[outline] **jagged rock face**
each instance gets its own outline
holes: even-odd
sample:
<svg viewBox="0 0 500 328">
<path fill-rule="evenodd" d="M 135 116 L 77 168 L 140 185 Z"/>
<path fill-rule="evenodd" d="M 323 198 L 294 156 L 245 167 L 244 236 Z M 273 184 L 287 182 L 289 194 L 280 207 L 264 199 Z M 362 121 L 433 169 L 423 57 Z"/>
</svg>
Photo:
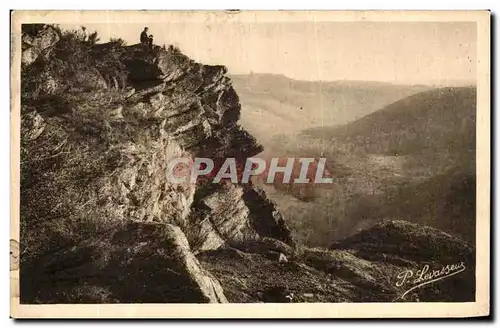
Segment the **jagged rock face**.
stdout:
<svg viewBox="0 0 500 328">
<path fill-rule="evenodd" d="M 262 151 L 262 147 L 258 145 L 255 139 L 236 125 L 241 108 L 238 97 L 229 80 L 224 75 L 227 70 L 224 66 L 207 66 L 196 64 L 188 58 L 180 53 L 157 50 L 153 52 L 146 52 L 141 48 L 130 46 L 123 56 L 125 64 L 130 71 L 129 80 L 138 92 L 129 100 L 137 102 L 137 114 L 144 117 L 162 117 L 166 118 L 165 130 L 171 135 L 185 148 L 191 151 L 195 157 L 203 155 L 215 158 L 238 157 L 243 159 L 257 154 Z"/>
<path fill-rule="evenodd" d="M 53 263 L 66 260 L 70 253 L 54 251 L 54 242 L 60 247 L 80 247 L 94 255 L 100 253 L 103 264 L 114 249 L 122 262 L 133 261 L 140 263 L 133 267 L 119 263 L 113 263 L 119 279 L 145 279 L 137 267 L 153 265 L 146 259 L 137 259 L 143 251 L 131 252 L 129 261 L 125 257 L 126 243 L 133 250 L 155 250 L 165 256 L 176 258 L 185 283 L 190 287 L 189 292 L 157 301 L 225 302 L 225 297 L 217 281 L 200 268 L 191 252 L 218 248 L 227 245 L 243 245 L 249 241 L 259 241 L 276 246 L 276 242 L 293 244 L 290 233 L 275 204 L 271 203 L 262 192 L 253 191 L 253 186 L 177 183 L 169 181 L 166 174 L 167 165 L 174 158 L 203 156 L 222 160 L 228 157 L 236 157 L 239 163 L 263 150 L 255 139 L 237 125 L 241 105 L 223 66 L 206 66 L 195 63 L 181 53 L 157 48 L 151 52 L 136 46 L 125 47 L 120 59 L 129 71 L 127 88 L 109 88 L 97 71 L 95 75 L 100 82 L 89 88 L 85 87 L 86 75 L 65 93 L 41 89 L 35 100 L 22 104 L 21 201 L 21 244 L 37 251 L 28 251 L 22 260 L 35 272 L 45 265 L 38 260 L 47 254 L 54 257 Z M 95 282 L 87 282 L 90 290 L 65 290 L 65 297 L 55 295 L 54 299 L 85 299 L 89 301 L 102 296 L 108 302 L 123 301 L 133 297 L 160 297 L 148 288 L 147 295 L 124 294 L 120 291 L 106 291 Z M 138 238 L 127 237 L 117 245 L 109 245 L 110 232 L 128 234 Z M 31 294 L 30 301 L 47 301 Z M 107 51 L 108 45 L 98 45 L 99 51 Z M 38 83 L 47 80 L 40 74 Z M 169 241 L 164 243 L 157 242 L 158 238 Z M 97 270 L 92 265 L 88 270 Z"/>
<path fill-rule="evenodd" d="M 291 233 L 287 226 L 283 217 L 276 204 L 270 200 L 262 189 L 256 188 L 247 188 L 243 197 L 252 214 L 251 225 L 260 235 L 276 239 L 291 245 L 294 245 L 291 235 Z"/>
<path fill-rule="evenodd" d="M 226 157 L 236 157 L 240 163 L 263 150 L 253 137 L 236 125 L 241 107 L 237 96 L 229 81 L 224 75 L 228 70 L 222 66 L 207 66 L 196 64 L 182 54 L 175 52 L 144 53 L 142 49 L 133 46 L 128 48 L 130 52 L 124 53 L 125 58 L 134 58 L 157 68 L 146 70 L 150 73 L 132 71 L 130 78 L 132 84 L 139 90 L 128 100 L 136 103 L 131 111 L 143 118 L 163 118 L 162 129 L 192 155 L 211 158 L 222 163 Z M 245 240 L 253 240 L 261 236 L 272 237 L 287 243 L 292 243 L 290 233 L 275 204 L 271 204 L 262 192 L 251 192 L 254 189 L 228 185 L 208 194 L 204 188 L 198 188 L 205 197 L 193 207 L 197 209 L 196 215 L 191 218 L 187 234 L 195 249 L 200 250 L 215 249 L 225 244 L 244 243 Z M 263 202 L 260 206 L 251 204 Z M 139 51 L 141 56 L 135 56 Z M 161 78 L 161 82 L 154 82 Z"/>
<path fill-rule="evenodd" d="M 291 233 L 281 215 L 275 203 L 268 199 L 262 190 L 257 190 L 252 187 L 236 185 L 228 182 L 216 185 L 209 185 L 196 191 L 192 207 L 193 213 L 188 220 L 188 237 L 194 250 L 198 252 L 217 249 L 222 246 L 231 246 L 249 252 L 261 253 L 272 250 L 287 254 L 291 254 L 294 243 L 291 237 Z"/>
<path fill-rule="evenodd" d="M 22 55 L 22 65 L 29 65 L 35 61 L 38 57 L 41 54 L 45 51 L 50 49 L 60 38 L 56 30 L 50 26 L 40 31 L 36 36 L 32 36 L 25 33 L 22 37 L 22 44 L 23 48 Z"/>
<path fill-rule="evenodd" d="M 92 122 L 95 108 L 76 107 L 64 116 L 41 117 L 33 111 L 23 115 L 23 148 L 26 152 L 26 160 L 23 170 L 36 173 L 29 186 L 24 189 L 22 195 L 32 208 L 26 210 L 27 219 L 32 218 L 43 219 L 42 211 L 58 208 L 58 214 L 82 218 L 102 217 L 112 221 L 134 220 L 138 221 L 176 223 L 182 222 L 189 213 L 190 204 L 194 195 L 195 186 L 188 183 L 180 184 L 170 184 L 167 179 L 166 171 L 169 160 L 186 155 L 176 142 L 169 139 L 161 129 L 161 123 L 151 124 L 146 128 L 139 130 L 127 128 L 122 121 L 127 112 L 118 105 L 107 104 L 106 115 L 88 125 L 80 125 L 84 121 Z M 43 125 L 45 119 L 52 127 L 64 125 L 64 129 L 49 129 Z M 52 195 L 49 199 L 36 197 L 41 192 Z M 107 138 L 107 142 L 103 142 L 102 138 Z"/>
<path fill-rule="evenodd" d="M 228 79 L 223 76 L 227 70 L 222 66 L 205 66 L 197 64 L 180 53 L 157 50 L 152 53 L 136 46 L 127 47 L 122 56 L 126 65 L 130 65 L 130 80 L 135 88 L 133 94 L 108 91 L 92 93 L 95 103 L 85 99 L 86 95 L 82 95 L 83 101 L 72 103 L 71 114 L 67 112 L 62 116 L 52 113 L 49 120 L 55 125 L 63 123 L 70 128 L 53 139 L 63 141 L 66 147 L 71 148 L 70 142 L 79 143 L 82 129 L 93 134 L 87 138 L 96 143 L 103 139 L 93 137 L 99 133 L 106 135 L 113 134 L 121 135 L 105 150 L 89 145 L 87 155 L 107 163 L 112 162 L 113 175 L 92 182 L 88 187 L 95 190 L 88 198 L 96 197 L 103 208 L 117 220 L 128 219 L 153 222 L 182 222 L 189 214 L 196 186 L 188 184 L 170 184 L 166 179 L 167 163 L 177 157 L 188 157 L 204 156 L 215 158 L 237 157 L 241 161 L 260 152 L 262 148 L 250 135 L 235 124 L 239 116 L 240 107 L 237 96 Z M 276 221 L 273 216 L 279 216 L 275 205 L 265 209 L 272 212 L 266 214 L 261 208 L 257 208 L 253 216 L 268 216 L 260 219 L 250 218 L 248 204 L 262 200 L 243 197 L 243 187 L 233 187 L 240 192 L 232 195 L 232 190 L 222 197 L 217 197 L 230 189 L 222 189 L 212 196 L 212 217 L 218 216 L 217 212 L 221 206 L 229 206 L 240 203 L 235 212 L 245 208 L 240 216 L 212 219 L 212 223 L 225 239 L 233 237 L 242 225 L 248 224 L 249 219 L 259 222 L 270 219 Z M 265 232 L 265 227 L 260 224 L 250 225 L 259 230 L 259 234 L 274 237 L 285 242 L 290 242 L 289 236 L 273 235 L 282 233 L 273 226 L 284 225 L 284 220 L 270 224 L 272 232 Z M 138 66 L 129 60 L 139 61 L 145 66 L 156 67 L 147 72 L 134 70 Z M 71 158 L 68 164 L 74 167 L 75 161 L 82 165 L 86 158 Z M 105 120 L 92 122 L 92 115 L 102 115 Z M 58 168 L 61 173 L 66 170 L 65 161 L 61 160 Z M 46 111 L 33 114 L 41 122 Z M 231 203 L 224 205 L 222 198 L 231 199 Z M 33 128 L 31 132 L 38 135 L 41 130 Z M 106 97 L 113 98 L 112 102 L 104 101 Z M 67 152 L 63 152 L 60 159 L 64 159 Z M 77 126 L 82 120 L 84 126 Z"/>
<path fill-rule="evenodd" d="M 189 221 L 189 227 L 191 243 L 196 251 L 215 250 L 223 245 L 232 244 L 236 241 L 241 241 L 249 235 L 257 236 L 255 232 L 251 230 L 248 219 L 249 211 L 242 199 L 242 188 L 231 184 L 225 184 L 221 187 L 215 186 L 206 186 L 213 191 L 201 190 L 195 196 L 195 203 L 192 205 L 195 210 Z"/>
</svg>

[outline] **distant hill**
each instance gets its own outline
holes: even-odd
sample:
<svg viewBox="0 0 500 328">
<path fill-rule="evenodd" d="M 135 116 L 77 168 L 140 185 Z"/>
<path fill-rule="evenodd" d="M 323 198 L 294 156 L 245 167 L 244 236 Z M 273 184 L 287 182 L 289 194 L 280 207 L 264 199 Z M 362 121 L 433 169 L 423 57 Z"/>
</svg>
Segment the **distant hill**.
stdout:
<svg viewBox="0 0 500 328">
<path fill-rule="evenodd" d="M 427 224 L 457 235 L 470 242 L 475 241 L 475 135 L 476 89 L 471 87 L 458 87 L 427 90 L 395 102 L 362 118 L 343 125 L 308 129 L 292 136 L 275 137 L 272 146 L 289 156 L 325 156 L 335 181 L 329 190 L 321 190 L 316 199 L 307 205 L 295 205 L 292 193 L 281 195 L 277 192 L 273 193 L 278 204 L 290 218 L 290 223 L 295 232 L 312 243 L 322 244 L 331 238 L 342 238 L 383 219 L 399 219 Z M 322 233 L 310 234 L 313 229 Z"/>
<path fill-rule="evenodd" d="M 404 155 L 413 154 L 425 151 L 439 152 L 440 151 L 454 152 L 475 151 L 475 115 L 476 89 L 468 86 L 459 88 L 443 88 L 422 92 L 398 101 L 382 109 L 353 122 L 341 126 L 316 128 L 305 131 L 304 135 L 353 144 L 367 153 L 389 155 Z"/>
<path fill-rule="evenodd" d="M 359 81 L 300 81 L 291 79 L 282 75 L 264 74 L 253 74 L 249 75 L 231 75 L 233 85 L 238 93 L 242 106 L 242 115 L 240 123 L 263 143 L 274 135 L 282 133 L 291 133 L 312 127 L 325 126 L 344 124 L 366 115 L 402 98 L 429 89 L 429 86 L 417 85 L 396 85 L 388 83 Z"/>
</svg>

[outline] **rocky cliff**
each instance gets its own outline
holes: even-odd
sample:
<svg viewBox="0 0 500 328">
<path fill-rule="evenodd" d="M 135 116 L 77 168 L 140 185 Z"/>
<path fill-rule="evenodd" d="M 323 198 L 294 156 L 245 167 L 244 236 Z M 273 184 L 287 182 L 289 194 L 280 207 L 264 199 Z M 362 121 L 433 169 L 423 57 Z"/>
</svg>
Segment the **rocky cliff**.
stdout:
<svg viewBox="0 0 500 328">
<path fill-rule="evenodd" d="M 386 227 L 380 227 L 367 234 L 372 237 L 343 241 L 336 250 L 310 249 L 296 245 L 282 215 L 274 202 L 252 184 L 208 183 L 204 182 L 173 184 L 166 177 L 167 164 L 176 157 L 210 157 L 217 162 L 232 156 L 240 162 L 261 152 L 262 148 L 254 138 L 238 125 L 241 107 L 225 67 L 202 65 L 191 60 L 174 47 L 146 50 L 138 45 L 126 46 L 121 42 L 94 44 L 80 40 L 78 36 L 50 26 L 43 26 L 23 34 L 23 51 L 21 96 L 21 303 L 181 302 L 331 301 L 393 300 L 401 290 L 393 286 L 396 271 L 421 265 L 415 258 L 406 258 L 416 250 L 398 253 L 396 241 L 413 237 L 420 227 L 398 223 L 394 233 Z M 466 261 L 467 269 L 471 268 L 472 249 L 459 241 L 451 246 L 461 250 L 445 261 Z M 444 246 L 449 240 L 433 231 L 428 233 L 441 236 L 430 240 Z M 386 248 L 375 251 L 373 238 Z M 371 251 L 365 255 L 359 245 L 366 245 Z M 440 258 L 432 258 L 433 266 L 440 263 Z M 380 229 L 389 234 L 373 236 Z M 423 242 L 413 247 L 427 249 Z M 447 296 L 432 294 L 432 300 Z"/>
<path fill-rule="evenodd" d="M 91 65 L 85 65 L 87 61 L 73 62 L 66 52 L 71 44 L 58 47 L 59 34 L 51 27 L 45 27 L 36 35 L 22 38 L 33 40 L 23 63 L 24 71 L 22 109 L 22 179 L 21 184 L 22 244 L 25 251 L 23 277 L 27 301 L 60 301 L 95 297 L 100 300 L 103 294 L 75 297 L 73 292 L 63 289 L 48 297 L 43 288 L 38 288 L 39 295 L 28 286 L 41 284 L 33 273 L 63 263 L 79 272 L 86 272 L 85 276 L 74 275 L 78 285 L 92 285 L 87 276 L 114 275 L 117 281 L 131 276 L 135 283 L 163 285 L 154 291 L 135 294 L 130 290 L 130 298 L 107 290 L 106 301 L 195 301 L 226 302 L 220 284 L 201 267 L 192 252 L 215 250 L 224 246 L 244 247 L 247 243 L 257 243 L 264 237 L 292 243 L 289 231 L 275 204 L 250 185 L 171 183 L 166 176 L 167 163 L 177 157 L 235 158 L 242 160 L 259 153 L 262 149 L 255 139 L 237 125 L 241 108 L 224 66 L 207 66 L 196 63 L 175 49 L 144 49 L 138 45 L 128 47 L 111 43 L 91 45 L 83 44 L 73 52 L 84 52 Z M 184 299 L 164 285 L 186 281 L 198 293 L 191 293 Z M 42 277 L 57 286 L 59 272 Z M 111 53 L 117 62 L 108 65 L 99 59 Z M 162 275 L 176 275 L 178 279 L 165 279 Z M 46 42 L 47 35 L 58 36 Z M 61 74 L 60 68 L 72 67 Z M 36 57 L 43 51 L 50 54 Z M 119 75 L 126 71 L 126 79 Z"/>
</svg>

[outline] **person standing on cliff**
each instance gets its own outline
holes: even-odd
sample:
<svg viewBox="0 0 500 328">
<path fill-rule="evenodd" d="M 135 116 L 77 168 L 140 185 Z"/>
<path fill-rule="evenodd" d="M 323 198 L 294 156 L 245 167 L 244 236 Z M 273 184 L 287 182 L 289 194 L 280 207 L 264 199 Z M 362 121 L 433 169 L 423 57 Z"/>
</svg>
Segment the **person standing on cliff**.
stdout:
<svg viewBox="0 0 500 328">
<path fill-rule="evenodd" d="M 149 39 L 147 32 L 148 32 L 148 27 L 145 27 L 143 31 L 140 35 L 140 42 L 144 48 L 146 48 L 148 47 Z"/>
</svg>

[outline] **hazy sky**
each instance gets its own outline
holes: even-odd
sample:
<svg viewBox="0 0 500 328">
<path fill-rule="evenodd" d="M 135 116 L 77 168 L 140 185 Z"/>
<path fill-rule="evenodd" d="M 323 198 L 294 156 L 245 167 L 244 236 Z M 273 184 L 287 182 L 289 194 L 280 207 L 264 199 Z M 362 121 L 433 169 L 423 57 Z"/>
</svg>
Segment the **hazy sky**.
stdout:
<svg viewBox="0 0 500 328">
<path fill-rule="evenodd" d="M 228 67 L 230 74 L 265 73 L 283 74 L 292 78 L 306 80 L 360 80 L 383 81 L 398 83 L 436 83 L 459 80 L 476 81 L 476 23 L 418 22 L 309 22 L 251 23 L 253 22 L 205 23 L 201 22 L 171 23 L 149 23 L 149 33 L 154 35 L 155 44 L 175 44 L 186 54 L 195 60 L 206 64 L 222 64 Z M 137 43 L 144 24 L 86 24 L 90 31 L 97 30 L 103 41 L 108 41 L 110 37 L 121 37 L 129 44 Z M 63 29 L 76 26 L 62 24 Z"/>
</svg>

